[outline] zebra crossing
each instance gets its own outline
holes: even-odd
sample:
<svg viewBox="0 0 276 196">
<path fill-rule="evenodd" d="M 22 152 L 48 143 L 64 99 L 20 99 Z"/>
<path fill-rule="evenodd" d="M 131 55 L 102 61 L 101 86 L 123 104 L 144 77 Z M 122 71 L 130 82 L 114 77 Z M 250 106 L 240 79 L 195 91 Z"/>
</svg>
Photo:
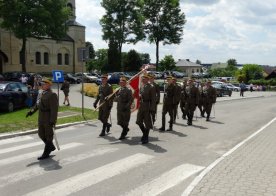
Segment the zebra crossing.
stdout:
<svg viewBox="0 0 276 196">
<path fill-rule="evenodd" d="M 122 155 L 120 147 L 108 146 L 98 146 L 93 149 L 84 148 L 85 144 L 76 142 L 69 142 L 61 145 L 61 151 L 54 151 L 54 156 L 49 159 L 42 161 L 37 161 L 36 157 L 40 155 L 43 147 L 42 143 L 37 138 L 29 136 L 24 136 L 5 140 L 0 140 L 0 165 L 2 170 L 0 172 L 0 196 L 19 195 L 33 196 L 40 195 L 49 195 L 53 196 L 68 195 L 128 195 L 132 196 L 139 195 L 161 195 L 166 191 L 178 185 L 191 176 L 196 174 L 201 171 L 204 167 L 186 163 L 182 163 L 172 168 L 168 168 L 157 175 L 149 177 L 147 174 L 158 164 L 156 155 L 139 152 L 132 152 L 128 154 Z M 116 186 L 121 178 L 124 183 L 128 181 L 133 181 L 132 186 L 123 186 L 124 188 L 114 192 L 104 192 L 102 189 L 99 194 L 96 190 L 101 189 L 101 184 L 108 182 Z M 144 173 L 137 177 L 136 173 L 141 173 L 142 170 Z M 69 153 L 73 150 L 79 153 Z"/>
</svg>

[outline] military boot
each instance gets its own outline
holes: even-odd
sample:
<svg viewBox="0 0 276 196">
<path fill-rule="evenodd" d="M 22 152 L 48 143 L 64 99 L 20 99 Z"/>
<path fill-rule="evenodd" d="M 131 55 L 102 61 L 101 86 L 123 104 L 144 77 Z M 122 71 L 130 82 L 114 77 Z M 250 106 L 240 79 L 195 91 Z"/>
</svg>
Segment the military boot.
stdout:
<svg viewBox="0 0 276 196">
<path fill-rule="evenodd" d="M 149 129 L 145 129 L 145 133 L 144 138 L 140 141 L 142 141 L 142 144 L 147 144 L 148 142 Z"/>
<path fill-rule="evenodd" d="M 145 127 L 143 125 L 139 125 L 140 128 L 143 134 L 141 138 L 141 142 L 144 140 L 146 133 Z"/>
<path fill-rule="evenodd" d="M 165 131 L 173 131 L 172 126 L 173 128 L 173 123 L 170 123 L 169 128 Z"/>
<path fill-rule="evenodd" d="M 112 125 L 109 123 L 107 123 L 106 126 L 106 133 L 109 133 L 110 131 L 110 129 Z"/>
<path fill-rule="evenodd" d="M 106 124 L 103 124 L 103 127 L 100 135 L 98 136 L 102 136 L 100 137 L 105 136 Z"/>
<path fill-rule="evenodd" d="M 164 116 L 162 114 L 162 125 L 159 129 L 159 131 L 165 131 L 165 120 L 166 120 Z"/>
<path fill-rule="evenodd" d="M 120 137 L 119 140 L 121 140 L 125 139 L 127 134 L 129 130 L 127 127 L 124 127 Z"/>
<path fill-rule="evenodd" d="M 49 158 L 49 156 L 51 152 L 51 151 L 55 150 L 55 149 L 54 145 L 52 148 L 53 143 L 52 145 L 52 142 L 45 142 L 45 145 L 43 154 L 41 156 L 36 159 L 41 160 L 48 158 Z"/>
<path fill-rule="evenodd" d="M 210 121 L 209 117 L 211 116 L 209 115 L 208 116 L 207 114 L 206 121 Z"/>
</svg>

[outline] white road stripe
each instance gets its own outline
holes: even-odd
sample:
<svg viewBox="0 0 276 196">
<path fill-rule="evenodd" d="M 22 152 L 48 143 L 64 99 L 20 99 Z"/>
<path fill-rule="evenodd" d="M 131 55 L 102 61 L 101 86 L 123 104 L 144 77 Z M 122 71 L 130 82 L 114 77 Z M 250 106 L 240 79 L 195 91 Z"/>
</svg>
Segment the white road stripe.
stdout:
<svg viewBox="0 0 276 196">
<path fill-rule="evenodd" d="M 204 167 L 188 164 L 183 164 L 163 174 L 159 177 L 148 183 L 136 188 L 129 192 L 124 195 L 131 196 L 142 196 L 157 195 L 169 189 L 174 186 L 175 186 L 187 178 L 196 173 L 204 169 Z"/>
<path fill-rule="evenodd" d="M 62 196 L 69 195 L 88 187 L 100 182 L 104 180 L 120 174 L 140 165 L 145 163 L 154 157 L 149 155 L 139 153 L 134 155 L 133 155 L 98 168 L 78 175 L 54 184 L 35 191 L 30 193 L 26 194 L 26 196 L 38 196 L 36 195 L 45 196 L 47 195 L 52 196 Z"/>
<path fill-rule="evenodd" d="M 0 160 L 0 166 L 8 165 L 9 164 L 24 160 L 35 157 L 41 154 L 42 152 L 42 150 L 37 151 L 33 152 L 20 155 L 15 156 L 8 158 Z M 64 150 L 76 147 L 84 144 L 78 143 L 68 143 L 70 144 L 63 145 L 60 147 L 62 151 L 63 150 Z"/>
<path fill-rule="evenodd" d="M 52 163 L 44 164 L 42 169 L 39 165 L 34 165 L 30 168 L 16 173 L 11 174 L 6 176 L 0 177 L 0 188 L 20 181 L 23 180 L 25 181 L 37 176 L 42 175 L 48 172 L 47 168 L 51 168 L 57 166 Z M 118 150 L 117 148 L 101 148 L 103 149 L 98 149 L 91 152 L 87 153 L 80 154 L 76 156 L 73 156 L 60 160 L 59 163 L 60 166 L 64 166 L 80 161 L 93 157 L 105 154 L 114 152 Z"/>
<path fill-rule="evenodd" d="M 15 143 L 23 141 L 25 141 L 33 139 L 31 136 L 23 136 L 21 137 L 17 137 L 6 139 L 4 139 L 0 140 L 0 145 L 11 144 L 11 143 Z"/>
<path fill-rule="evenodd" d="M 39 142 L 37 142 L 26 144 L 13 147 L 7 148 L 0 150 L 0 154 L 8 153 L 9 152 L 20 150 L 27 148 L 36 146 L 41 145 L 44 143 L 41 141 Z"/>
</svg>

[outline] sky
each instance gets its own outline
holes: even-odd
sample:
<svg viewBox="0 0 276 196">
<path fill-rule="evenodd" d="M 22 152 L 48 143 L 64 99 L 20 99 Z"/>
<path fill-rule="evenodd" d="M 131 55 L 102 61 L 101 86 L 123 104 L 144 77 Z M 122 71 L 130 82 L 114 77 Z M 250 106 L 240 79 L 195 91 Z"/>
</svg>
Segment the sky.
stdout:
<svg viewBox="0 0 276 196">
<path fill-rule="evenodd" d="M 180 0 L 181 11 L 184 12 L 187 21 L 184 27 L 184 31 L 181 43 L 178 45 L 166 45 L 160 44 L 159 59 L 163 58 L 167 55 L 172 55 L 177 62 L 180 59 L 188 59 L 193 62 L 199 60 L 203 63 L 224 63 L 231 59 L 236 59 L 238 64 L 255 64 L 276 66 L 276 0 Z M 86 41 L 90 41 L 93 45 L 95 50 L 104 48 L 108 48 L 107 43 L 102 38 L 102 29 L 99 21 L 106 11 L 100 5 L 101 0 L 76 0 L 76 11 L 77 21 L 86 27 Z M 126 52 L 133 49 L 140 53 L 150 53 L 151 63 L 155 63 L 155 44 L 151 44 L 146 41 L 141 41 L 136 44 L 124 44 L 122 50 Z"/>
</svg>

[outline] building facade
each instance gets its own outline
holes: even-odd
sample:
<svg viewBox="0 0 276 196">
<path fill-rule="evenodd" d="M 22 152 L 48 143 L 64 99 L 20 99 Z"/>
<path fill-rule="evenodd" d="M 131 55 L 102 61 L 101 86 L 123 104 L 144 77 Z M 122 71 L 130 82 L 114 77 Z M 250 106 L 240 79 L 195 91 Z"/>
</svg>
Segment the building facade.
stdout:
<svg viewBox="0 0 276 196">
<path fill-rule="evenodd" d="M 176 61 L 176 67 L 183 72 L 187 74 L 188 77 L 191 77 L 193 73 L 201 73 L 204 71 L 202 70 L 203 66 L 202 65 L 192 62 L 188 59 L 179 59 L 177 63 Z"/>
<path fill-rule="evenodd" d="M 28 38 L 26 45 L 26 72 L 43 73 L 49 73 L 53 70 L 62 70 L 65 72 L 77 72 L 81 71 L 84 64 L 82 61 L 79 61 L 78 54 L 79 49 L 85 47 L 85 26 L 79 24 L 76 20 L 76 7 L 75 0 L 69 0 L 67 6 L 72 10 L 72 14 L 70 18 L 67 22 L 68 26 L 68 31 L 65 37 L 61 40 L 45 39 L 40 40 L 32 38 Z M 16 38 L 13 33 L 4 29 L 0 28 L 0 73 L 15 71 L 22 71 L 22 66 L 20 62 L 20 52 L 22 45 L 22 41 Z"/>
</svg>

